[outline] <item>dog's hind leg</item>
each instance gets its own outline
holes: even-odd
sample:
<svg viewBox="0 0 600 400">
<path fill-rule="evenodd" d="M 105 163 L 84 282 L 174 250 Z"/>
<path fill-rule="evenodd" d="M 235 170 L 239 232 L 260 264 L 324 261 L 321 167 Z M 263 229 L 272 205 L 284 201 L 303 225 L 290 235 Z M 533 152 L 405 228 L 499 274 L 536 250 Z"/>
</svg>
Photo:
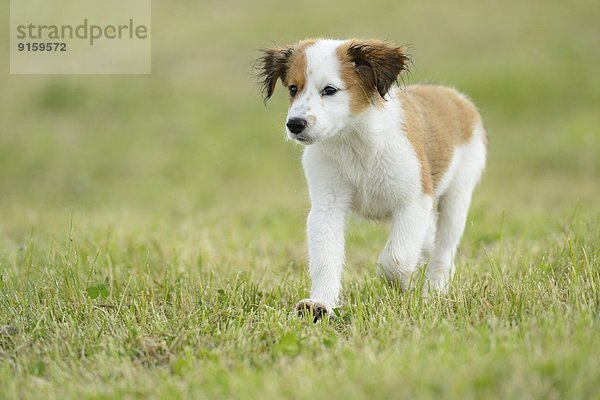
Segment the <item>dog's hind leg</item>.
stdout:
<svg viewBox="0 0 600 400">
<path fill-rule="evenodd" d="M 429 221 L 433 212 L 433 199 L 428 195 L 423 195 L 421 199 L 407 205 L 393 215 L 390 235 L 386 245 L 378 260 L 379 273 L 390 281 L 398 281 L 403 289 L 407 289 L 413 286 L 413 275 L 419 265 L 420 260 L 429 229 L 429 224 L 422 221 Z"/>
<path fill-rule="evenodd" d="M 439 216 L 434 250 L 426 269 L 426 279 L 424 290 L 424 295 L 427 296 L 430 291 L 435 291 L 441 293 L 446 293 L 455 270 L 454 261 L 455 253 L 464 230 L 467 215 L 471 198 L 471 192 L 453 191 L 449 191 L 440 198 L 439 205 Z"/>
<path fill-rule="evenodd" d="M 427 231 L 425 237 L 422 249 L 420 258 L 418 262 L 418 267 L 429 261 L 433 253 L 435 243 L 435 239 L 437 228 L 437 209 L 435 205 L 430 216 L 430 220 Z"/>
<path fill-rule="evenodd" d="M 478 182 L 484 167 L 486 154 L 484 133 L 481 127 L 481 132 L 476 132 L 472 140 L 461 149 L 461 159 L 460 164 L 451 183 L 439 199 L 438 208 L 438 221 L 433 253 L 426 269 L 426 280 L 424 288 L 424 296 L 428 296 L 429 292 L 434 291 L 442 294 L 447 292 L 455 270 L 454 259 L 461 237 L 464 231 L 472 194 Z"/>
</svg>

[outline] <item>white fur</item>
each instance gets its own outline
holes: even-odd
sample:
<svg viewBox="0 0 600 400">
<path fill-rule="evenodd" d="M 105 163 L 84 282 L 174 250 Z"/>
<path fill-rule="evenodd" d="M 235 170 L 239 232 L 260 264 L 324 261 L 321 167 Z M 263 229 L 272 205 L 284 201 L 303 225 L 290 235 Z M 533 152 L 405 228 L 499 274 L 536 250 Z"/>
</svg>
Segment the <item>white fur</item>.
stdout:
<svg viewBox="0 0 600 400">
<path fill-rule="evenodd" d="M 344 261 L 344 231 L 348 214 L 352 210 L 367 218 L 391 221 L 390 237 L 378 259 L 380 273 L 386 278 L 399 281 L 405 289 L 411 286 L 413 274 L 422 262 L 431 256 L 426 272 L 427 280 L 424 290 L 426 296 L 430 289 L 445 292 L 454 271 L 454 255 L 464 228 L 472 192 L 481 174 L 485 161 L 484 129 L 478 126 L 469 142 L 456 148 L 452 160 L 433 197 L 423 192 L 420 176 L 420 164 L 413 148 L 401 129 L 404 118 L 399 98 L 395 94 L 397 89 L 393 89 L 383 106 L 371 106 L 357 116 L 350 112 L 350 98 L 339 72 L 339 62 L 335 50 L 342 42 L 327 40 L 317 42 L 306 49 L 307 65 L 307 79 L 305 87 L 294 100 L 288 112 L 288 118 L 304 118 L 310 122 L 301 136 L 313 143 L 304 151 L 303 162 L 312 204 L 307 223 L 310 275 L 312 283 L 310 300 L 324 304 L 330 310 L 338 305 Z M 341 90 L 333 96 L 322 96 L 321 92 L 326 85 L 332 85 Z M 295 140 L 295 135 L 288 131 L 288 137 Z M 439 216 L 433 207 L 438 202 Z"/>
</svg>

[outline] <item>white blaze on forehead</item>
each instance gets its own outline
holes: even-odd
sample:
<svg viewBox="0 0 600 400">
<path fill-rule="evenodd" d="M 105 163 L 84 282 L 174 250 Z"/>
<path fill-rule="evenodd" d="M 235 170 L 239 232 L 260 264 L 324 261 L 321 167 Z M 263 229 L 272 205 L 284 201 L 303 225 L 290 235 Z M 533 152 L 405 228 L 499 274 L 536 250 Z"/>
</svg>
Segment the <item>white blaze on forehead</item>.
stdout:
<svg viewBox="0 0 600 400">
<path fill-rule="evenodd" d="M 343 129 L 347 122 L 350 111 L 348 94 L 344 91 L 346 87 L 341 75 L 341 61 L 338 54 L 338 49 L 345 41 L 325 40 L 319 40 L 305 47 L 302 54 L 305 65 L 298 63 L 303 69 L 305 81 L 299 86 L 300 90 L 292 99 L 288 114 L 288 120 L 292 118 L 302 118 L 308 122 L 302 134 L 304 138 L 310 138 L 313 142 L 319 140 L 332 137 Z M 341 90 L 337 94 L 325 96 L 322 92 L 324 88 L 329 85 Z M 294 140 L 294 135 L 290 136 Z"/>
<path fill-rule="evenodd" d="M 339 72 L 340 68 L 340 62 L 335 50 L 344 42 L 339 40 L 321 40 L 308 47 L 305 51 L 307 63 L 307 85 L 312 89 L 322 90 L 327 85 L 333 85 L 338 88 L 342 89 L 343 82 Z"/>
</svg>

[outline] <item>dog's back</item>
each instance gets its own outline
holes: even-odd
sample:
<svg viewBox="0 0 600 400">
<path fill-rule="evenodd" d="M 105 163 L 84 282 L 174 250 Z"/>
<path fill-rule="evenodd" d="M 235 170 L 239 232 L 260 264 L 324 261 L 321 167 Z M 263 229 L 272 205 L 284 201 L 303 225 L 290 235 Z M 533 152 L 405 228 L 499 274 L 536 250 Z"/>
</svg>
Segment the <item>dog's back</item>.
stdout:
<svg viewBox="0 0 600 400">
<path fill-rule="evenodd" d="M 417 84 L 408 86 L 405 90 L 398 91 L 405 116 L 404 131 L 414 148 L 421 162 L 422 168 L 422 175 L 424 190 L 439 196 L 444 188 L 443 178 L 449 170 L 456 148 L 469 142 L 480 129 L 483 133 L 480 115 L 473 103 L 464 95 L 453 89 L 446 86 Z"/>
</svg>

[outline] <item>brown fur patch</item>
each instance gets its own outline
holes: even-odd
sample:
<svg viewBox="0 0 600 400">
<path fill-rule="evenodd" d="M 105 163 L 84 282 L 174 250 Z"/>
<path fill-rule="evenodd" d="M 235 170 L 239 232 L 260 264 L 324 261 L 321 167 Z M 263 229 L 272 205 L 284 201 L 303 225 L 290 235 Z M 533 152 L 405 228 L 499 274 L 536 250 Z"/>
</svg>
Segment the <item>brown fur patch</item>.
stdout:
<svg viewBox="0 0 600 400">
<path fill-rule="evenodd" d="M 405 116 L 404 131 L 413 147 L 421 165 L 421 179 L 424 193 L 432 194 L 450 164 L 456 146 L 467 142 L 471 137 L 476 124 L 481 121 L 478 111 L 468 99 L 453 89 L 447 87 L 432 85 L 409 85 L 404 92 L 398 92 Z"/>
<path fill-rule="evenodd" d="M 314 39 L 310 39 L 299 42 L 293 46 L 275 47 L 261 50 L 263 54 L 254 63 L 254 67 L 257 71 L 257 75 L 264 98 L 265 102 L 271 97 L 276 86 L 277 80 L 280 80 L 285 86 L 294 85 L 298 85 L 298 92 L 304 87 L 306 79 L 306 57 L 304 51 L 308 46 L 317 41 Z"/>
<path fill-rule="evenodd" d="M 403 128 L 404 132 L 412 146 L 414 150 L 421 167 L 420 172 L 422 189 L 424 193 L 432 195 L 434 191 L 434 183 L 428 155 L 426 151 L 425 138 L 423 115 L 417 106 L 414 102 L 403 98 L 401 102 L 404 113 Z"/>
<path fill-rule="evenodd" d="M 284 81 L 288 68 L 289 61 L 292 54 L 292 49 L 287 47 L 276 47 L 274 48 L 262 49 L 262 56 L 255 60 L 254 67 L 257 72 L 257 76 L 263 96 L 265 102 L 272 96 L 278 79 Z"/>
<path fill-rule="evenodd" d="M 397 82 L 398 76 L 402 71 L 407 69 L 407 64 L 409 60 L 405 47 L 378 40 L 368 40 L 350 39 L 336 49 L 341 68 L 340 74 L 352 99 L 351 108 L 352 112 L 356 113 L 361 111 L 370 105 L 381 104 L 383 99 L 393 84 Z"/>
<path fill-rule="evenodd" d="M 305 50 L 311 45 L 315 43 L 316 39 L 308 39 L 303 41 L 302 41 L 293 46 L 292 54 L 288 66 L 288 70 L 285 79 L 281 82 L 287 87 L 293 85 L 297 86 L 298 91 L 296 96 L 302 92 L 306 84 L 307 76 L 307 63 Z M 295 98 L 290 96 L 290 104 Z"/>
<path fill-rule="evenodd" d="M 373 89 L 368 89 L 357 73 L 355 68 L 349 58 L 347 50 L 349 46 L 348 42 L 347 42 L 336 49 L 337 55 L 340 61 L 340 74 L 345 86 L 346 90 L 351 98 L 350 107 L 352 113 L 357 114 L 359 113 L 371 105 L 379 103 L 383 101 L 380 97 L 372 97 Z"/>
</svg>

